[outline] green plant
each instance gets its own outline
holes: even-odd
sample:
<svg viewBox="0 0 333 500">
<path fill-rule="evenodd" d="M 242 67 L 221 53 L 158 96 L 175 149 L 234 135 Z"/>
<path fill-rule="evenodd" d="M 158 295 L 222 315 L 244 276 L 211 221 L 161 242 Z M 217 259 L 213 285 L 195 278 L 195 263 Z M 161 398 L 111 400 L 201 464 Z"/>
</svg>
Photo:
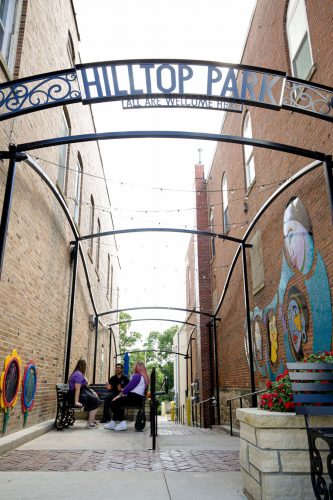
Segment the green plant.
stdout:
<svg viewBox="0 0 333 500">
<path fill-rule="evenodd" d="M 294 403 L 292 398 L 292 394 L 291 385 L 289 377 L 288 370 L 285 370 L 282 374 L 277 377 L 275 382 L 268 381 L 266 384 L 268 391 L 262 395 L 260 399 L 259 408 L 271 411 L 282 412 L 286 412 L 294 410 Z"/>
<path fill-rule="evenodd" d="M 291 384 L 289 377 L 288 370 L 285 370 L 282 374 L 277 377 L 275 382 L 270 381 L 266 382 L 267 391 L 261 397 L 259 405 L 259 408 L 271 411 L 277 411 L 282 412 L 293 411 L 295 406 L 292 395 Z M 333 351 L 327 351 L 320 353 L 313 353 L 303 359 L 303 362 L 311 363 L 324 362 L 333 363 Z"/>
<path fill-rule="evenodd" d="M 324 362 L 333 363 L 333 351 L 326 351 L 322 353 L 313 353 L 308 356 L 309 357 L 304 358 L 303 362 Z"/>
</svg>

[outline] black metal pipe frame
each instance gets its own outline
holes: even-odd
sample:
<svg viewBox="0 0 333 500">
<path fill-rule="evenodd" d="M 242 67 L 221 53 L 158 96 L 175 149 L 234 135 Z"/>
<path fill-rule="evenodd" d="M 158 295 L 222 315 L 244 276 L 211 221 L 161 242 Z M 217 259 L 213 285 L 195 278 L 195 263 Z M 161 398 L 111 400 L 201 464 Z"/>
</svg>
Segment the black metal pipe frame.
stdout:
<svg viewBox="0 0 333 500">
<path fill-rule="evenodd" d="M 18 144 L 16 147 L 18 151 L 24 152 L 61 145 L 77 143 L 107 140 L 134 139 L 153 138 L 159 139 L 164 138 L 199 140 L 203 140 L 217 142 L 221 142 L 244 145 L 249 145 L 266 149 L 274 150 L 316 160 L 325 161 L 325 154 L 320 152 L 265 140 L 255 139 L 238 136 L 182 131 L 120 131 L 118 132 L 110 132 L 87 134 L 76 135 L 53 138 L 27 143 Z M 0 151 L 0 157 L 6 159 L 10 157 L 9 151 Z"/>
<path fill-rule="evenodd" d="M 218 359 L 218 355 L 217 338 L 216 317 L 214 317 L 213 320 L 213 335 L 214 347 L 215 369 L 216 388 L 217 412 L 217 423 L 219 426 L 221 422 L 220 411 L 220 403 L 219 384 L 219 380 Z"/>
<path fill-rule="evenodd" d="M 25 159 L 26 155 L 23 153 L 17 153 L 15 144 L 9 144 L 9 164 L 8 168 L 6 184 L 4 196 L 3 206 L 0 225 L 0 280 L 1 278 L 2 270 L 6 244 L 10 214 L 15 181 L 16 167 L 17 162 Z"/>
<path fill-rule="evenodd" d="M 72 278 L 71 279 L 71 290 L 70 303 L 68 323 L 67 334 L 66 356 L 65 363 L 65 367 L 64 378 L 66 384 L 68 382 L 71 351 L 72 338 L 74 319 L 75 302 L 76 296 L 77 269 L 78 266 L 79 244 L 78 240 L 72 248 L 71 255 Z"/>
<path fill-rule="evenodd" d="M 107 315 L 114 313 L 137 310 L 149 310 L 147 309 L 156 310 L 165 310 L 178 311 L 187 312 L 204 315 L 210 317 L 214 317 L 213 314 L 197 310 L 193 310 L 191 309 L 174 307 L 160 306 L 145 306 L 143 307 L 135 307 L 118 309 L 102 312 L 98 314 L 98 316 L 102 316 Z"/>
<path fill-rule="evenodd" d="M 327 189 L 327 192 L 330 209 L 331 215 L 331 221 L 333 224 L 333 175 L 332 166 L 333 168 L 332 160 L 332 156 L 326 156 L 326 158 L 324 164 L 324 170 Z"/>
<path fill-rule="evenodd" d="M 144 319 L 139 318 L 141 319 L 136 319 L 124 320 L 116 322 L 109 324 L 110 328 L 112 326 L 124 324 L 141 321 L 159 321 L 172 322 L 186 324 L 192 326 L 196 326 L 195 324 L 187 321 L 183 321 L 171 319 L 163 318 L 142 318 Z"/>
<path fill-rule="evenodd" d="M 246 326 L 247 332 L 249 360 L 250 370 L 251 392 L 255 392 L 255 373 L 253 351 L 252 339 L 251 326 L 250 312 L 249 295 L 248 286 L 247 265 L 246 250 L 244 244 L 242 244 L 242 258 L 243 274 L 244 296 L 246 316 Z M 255 407 L 257 406 L 257 399 L 254 394 L 252 397 L 252 406 Z"/>
<path fill-rule="evenodd" d="M 189 356 L 186 354 L 175 351 L 164 350 L 152 349 L 146 349 L 144 350 L 135 350 L 123 352 L 118 354 L 117 357 L 122 356 L 127 353 L 131 354 L 134 353 L 139 353 L 154 352 L 163 353 L 174 354 L 186 358 Z"/>
<path fill-rule="evenodd" d="M 292 146 L 266 141 L 233 136 L 227 136 L 219 134 L 208 134 L 188 132 L 162 131 L 151 131 L 141 132 L 133 131 L 131 132 L 122 132 L 95 134 L 89 134 L 51 139 L 22 144 L 16 146 L 16 151 L 21 152 L 58 145 L 99 140 L 104 140 L 130 138 L 164 138 L 197 139 L 240 144 L 245 145 L 250 145 L 267 149 L 275 150 L 287 153 L 314 159 L 323 162 L 327 165 L 331 165 L 331 158 L 322 153 Z M 244 256 L 244 251 L 246 244 L 246 238 L 252 228 L 259 218 L 257 215 L 250 225 L 240 245 Z M 332 173 L 330 168 L 326 167 L 326 177 L 328 180 L 330 193 L 332 193 Z M 263 209 L 259 212 L 261 217 L 272 201 L 272 196 L 264 205 Z M 10 158 L 12 152 L 0 152 L 0 158 Z M 283 185 L 285 190 L 293 182 L 289 180 Z M 217 312 L 213 315 L 205 313 L 211 317 L 217 317 Z M 276 197 L 282 190 L 281 189 L 276 191 Z M 296 173 L 293 183 L 299 177 Z M 98 316 L 110 313 L 109 312 L 96 315 Z M 239 255 L 240 247 L 236 253 Z M 219 309 L 222 303 L 220 302 L 218 308 Z M 250 343 L 249 349 L 253 348 Z M 332 203 L 332 196 L 329 202 Z M 90 235 L 91 238 L 96 235 Z M 90 238 L 87 235 L 85 239 Z M 254 374 L 251 373 L 251 379 Z"/>
<path fill-rule="evenodd" d="M 94 354 L 93 373 L 93 384 L 97 383 L 96 382 L 96 374 L 97 356 L 98 338 L 98 333 L 99 321 L 98 317 L 96 317 L 95 322 L 95 335 L 94 350 Z"/>
</svg>

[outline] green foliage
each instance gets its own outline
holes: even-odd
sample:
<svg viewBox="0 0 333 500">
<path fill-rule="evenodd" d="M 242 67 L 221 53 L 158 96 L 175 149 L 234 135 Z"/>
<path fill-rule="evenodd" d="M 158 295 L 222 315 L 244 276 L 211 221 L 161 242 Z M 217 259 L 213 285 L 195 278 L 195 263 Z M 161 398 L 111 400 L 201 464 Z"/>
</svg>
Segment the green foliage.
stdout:
<svg viewBox="0 0 333 500">
<path fill-rule="evenodd" d="M 128 313 L 120 312 L 119 321 L 129 321 L 128 323 L 124 323 L 119 325 L 119 344 L 120 352 L 126 352 L 132 350 L 132 349 L 138 341 L 142 340 L 142 335 L 138 332 L 130 331 L 131 323 L 130 324 L 131 317 Z"/>
<path fill-rule="evenodd" d="M 127 313 L 121 312 L 119 316 L 119 321 L 129 321 L 119 325 L 119 342 L 120 352 L 125 352 L 132 351 L 130 354 L 130 373 L 132 373 L 134 365 L 138 361 L 145 362 L 149 375 L 154 367 L 156 370 L 156 387 L 158 391 L 162 385 L 165 376 L 168 376 L 169 388 L 172 389 L 174 385 L 174 355 L 164 351 L 172 351 L 174 335 L 178 332 L 178 326 L 171 327 L 163 332 L 151 331 L 142 347 L 138 344 L 142 339 L 142 335 L 138 332 L 130 331 L 131 325 L 131 316 Z M 173 400 L 172 392 L 165 396 L 161 396 L 160 400 Z M 133 352 L 137 347 L 138 350 L 144 350 L 147 352 Z"/>
<path fill-rule="evenodd" d="M 156 384 L 158 390 L 162 384 L 164 377 L 168 377 L 169 384 L 169 388 L 172 389 L 174 385 L 174 355 L 164 351 L 172 351 L 173 345 L 173 339 L 178 330 L 178 326 L 173 326 L 161 333 L 161 332 L 154 331 L 150 332 L 144 345 L 144 349 L 147 349 L 146 358 L 146 362 L 149 372 L 153 367 L 157 368 L 156 373 L 157 377 Z M 172 395 L 170 392 L 166 397 L 162 396 L 160 400 L 172 400 Z"/>
</svg>

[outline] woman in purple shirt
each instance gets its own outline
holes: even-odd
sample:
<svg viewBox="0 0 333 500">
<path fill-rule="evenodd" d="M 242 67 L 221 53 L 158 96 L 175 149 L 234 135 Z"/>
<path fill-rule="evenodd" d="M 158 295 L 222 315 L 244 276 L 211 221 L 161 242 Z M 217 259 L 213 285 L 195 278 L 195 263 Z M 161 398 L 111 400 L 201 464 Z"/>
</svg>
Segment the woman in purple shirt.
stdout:
<svg viewBox="0 0 333 500">
<path fill-rule="evenodd" d="M 88 382 L 85 377 L 86 369 L 86 361 L 80 358 L 73 372 L 69 379 L 69 396 L 72 403 L 79 408 L 84 407 L 84 411 L 88 411 L 88 419 L 87 428 L 97 428 L 98 424 L 95 420 L 97 410 L 101 403 L 96 393 L 88 386 Z"/>
<path fill-rule="evenodd" d="M 134 368 L 134 372 L 129 383 L 124 388 L 121 393 L 112 400 L 111 406 L 111 410 L 113 417 L 111 421 L 104 426 L 106 429 L 118 431 L 126 430 L 127 428 L 126 420 L 124 420 L 124 407 L 139 406 L 141 405 L 149 384 L 149 377 L 145 366 L 143 362 L 137 362 Z M 117 420 L 120 422 L 116 425 Z"/>
</svg>

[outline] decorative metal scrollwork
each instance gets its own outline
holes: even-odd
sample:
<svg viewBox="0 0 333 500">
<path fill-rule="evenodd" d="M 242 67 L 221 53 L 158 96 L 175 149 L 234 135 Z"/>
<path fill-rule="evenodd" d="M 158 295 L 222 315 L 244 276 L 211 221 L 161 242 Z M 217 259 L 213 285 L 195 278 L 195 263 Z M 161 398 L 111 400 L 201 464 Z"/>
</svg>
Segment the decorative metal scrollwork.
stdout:
<svg viewBox="0 0 333 500">
<path fill-rule="evenodd" d="M 328 500 L 332 498 L 333 486 L 332 480 L 333 480 L 332 458 L 333 454 L 333 444 L 332 439 L 324 434 L 322 429 L 307 428 L 310 455 L 311 477 L 315 497 L 319 500 Z M 315 443 L 318 438 L 322 443 L 325 442 L 329 445 L 329 450 L 319 450 Z M 327 472 L 324 471 L 323 462 L 321 454 L 328 453 L 326 458 Z M 330 483 L 325 479 L 325 475 L 329 475 Z"/>
<path fill-rule="evenodd" d="M 27 81 L 0 86 L 0 120 L 6 118 L 24 113 L 33 110 L 30 108 L 37 108 L 60 104 L 67 101 L 76 101 L 81 100 L 81 93 L 79 89 L 77 75 L 75 71 L 71 72 L 66 72 L 60 73 L 47 76 L 42 79 L 31 79 Z"/>
<path fill-rule="evenodd" d="M 308 112 L 333 118 L 333 92 L 308 84 L 287 80 L 285 86 L 284 94 L 288 94 L 283 97 L 282 104 L 286 106 L 291 107 Z"/>
</svg>

